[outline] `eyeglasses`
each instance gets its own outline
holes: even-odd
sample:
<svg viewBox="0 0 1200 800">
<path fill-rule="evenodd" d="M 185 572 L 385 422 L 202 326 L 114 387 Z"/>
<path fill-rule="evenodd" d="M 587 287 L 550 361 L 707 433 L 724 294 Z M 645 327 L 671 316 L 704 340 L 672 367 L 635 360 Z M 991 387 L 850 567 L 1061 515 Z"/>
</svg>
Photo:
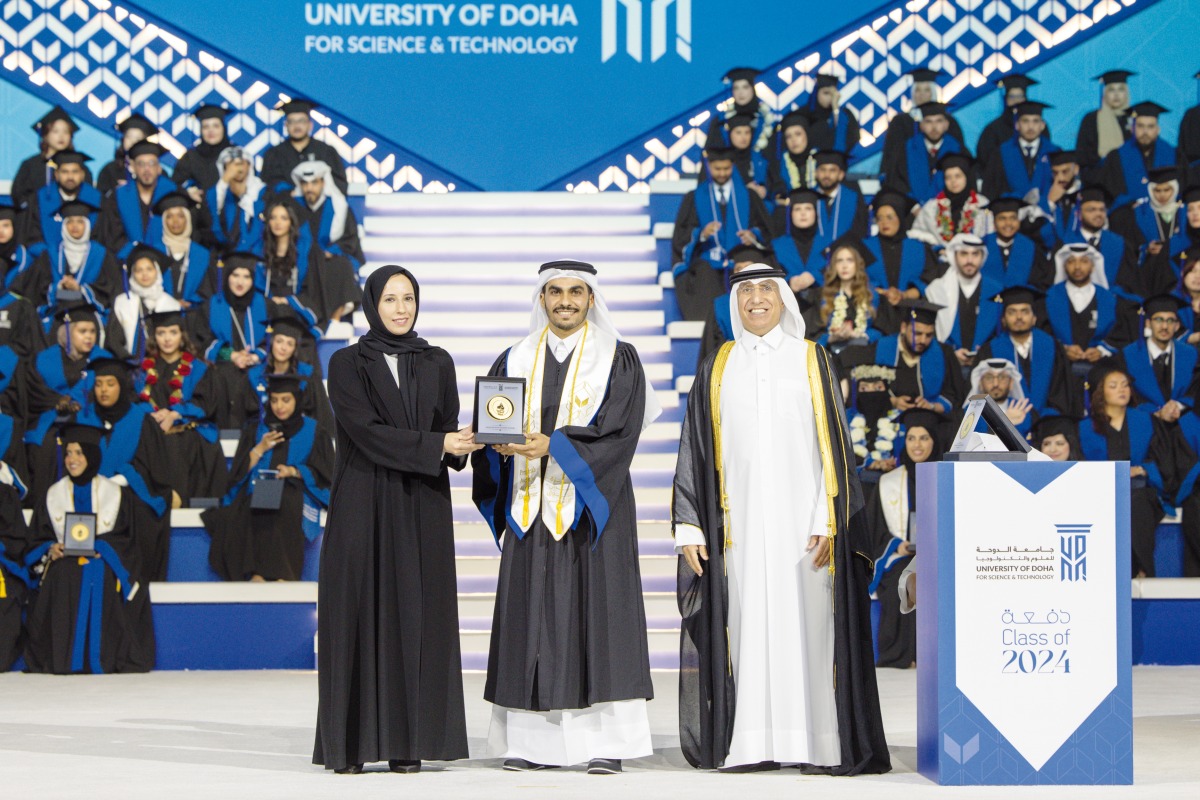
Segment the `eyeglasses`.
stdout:
<svg viewBox="0 0 1200 800">
<path fill-rule="evenodd" d="M 1155 316 L 1150 318 L 1150 322 L 1153 324 L 1166 325 L 1179 325 L 1179 320 L 1175 317 L 1167 317 Z"/>
<path fill-rule="evenodd" d="M 745 297 L 749 297 L 760 292 L 766 295 L 778 295 L 778 288 L 773 281 L 766 281 L 761 283 L 756 283 L 746 282 L 741 284 L 737 290 L 739 296 Z"/>
</svg>

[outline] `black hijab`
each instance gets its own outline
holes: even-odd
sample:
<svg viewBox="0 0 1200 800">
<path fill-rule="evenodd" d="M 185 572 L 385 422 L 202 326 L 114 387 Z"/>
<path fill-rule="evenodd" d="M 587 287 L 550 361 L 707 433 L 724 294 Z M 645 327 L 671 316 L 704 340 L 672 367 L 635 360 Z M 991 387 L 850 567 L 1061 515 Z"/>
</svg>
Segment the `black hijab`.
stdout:
<svg viewBox="0 0 1200 800">
<path fill-rule="evenodd" d="M 96 376 L 109 375 L 117 378 L 120 384 L 120 392 L 117 402 L 108 407 L 101 406 L 98 402 L 94 403 L 94 409 L 98 418 L 109 426 L 115 425 L 119 421 L 129 412 L 132 406 L 132 389 L 127 368 L 107 365 L 96 369 Z M 106 435 L 112 434 L 110 429 Z"/>
<path fill-rule="evenodd" d="M 252 282 L 248 291 L 241 297 L 234 294 L 230 288 L 229 281 L 235 269 L 249 269 L 240 265 L 234 268 L 229 268 L 224 271 L 224 283 L 222 290 L 225 300 L 232 311 L 240 317 L 244 315 L 252 301 L 255 290 L 253 283 L 253 270 L 250 270 Z"/>
<path fill-rule="evenodd" d="M 935 412 L 919 409 L 912 409 L 901 416 L 904 436 L 898 437 L 899 455 L 899 465 L 905 466 L 910 507 L 915 510 L 917 468 L 907 452 L 906 438 L 909 429 L 921 427 L 926 430 L 932 439 L 931 455 L 922 463 L 934 463 L 942 460 L 944 453 L 944 418 Z"/>
<path fill-rule="evenodd" d="M 98 475 L 101 464 L 102 454 L 100 446 L 86 436 L 80 436 L 70 429 L 64 434 L 62 446 L 64 457 L 68 444 L 78 444 L 86 460 L 87 465 L 83 473 L 76 477 L 68 474 L 64 466 L 63 471 L 75 486 L 86 486 Z"/>
<path fill-rule="evenodd" d="M 268 425 L 277 424 L 286 441 L 292 439 L 300 430 L 304 423 L 304 416 L 300 410 L 301 396 L 296 391 L 289 392 L 296 400 L 295 408 L 291 416 L 285 420 L 278 419 L 272 411 L 269 402 L 264 405 L 264 420 Z M 281 390 L 272 392 L 282 394 Z"/>
<path fill-rule="evenodd" d="M 368 277 L 364 289 L 362 308 L 369 324 L 369 331 L 359 339 L 359 352 L 375 358 L 384 355 L 393 355 L 397 357 L 397 374 L 400 394 L 403 402 L 402 407 L 409 426 L 416 426 L 418 419 L 417 396 L 417 362 L 422 353 L 431 348 L 427 341 L 416 335 L 415 326 L 420 304 L 419 284 L 410 271 L 397 265 L 386 265 L 378 268 Z M 416 307 L 414 311 L 412 325 L 407 333 L 399 335 L 389 332 L 377 311 L 386 283 L 397 274 L 406 276 L 412 286 Z"/>
</svg>

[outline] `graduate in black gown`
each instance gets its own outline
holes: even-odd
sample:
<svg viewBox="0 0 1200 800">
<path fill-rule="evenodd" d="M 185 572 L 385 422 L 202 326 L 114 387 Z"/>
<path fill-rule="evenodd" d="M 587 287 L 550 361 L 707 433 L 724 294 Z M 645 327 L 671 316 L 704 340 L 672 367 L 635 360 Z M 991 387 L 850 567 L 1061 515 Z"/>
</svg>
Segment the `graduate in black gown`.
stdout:
<svg viewBox="0 0 1200 800">
<path fill-rule="evenodd" d="M 127 158 L 128 150 L 138 142 L 158 134 L 159 130 L 150 119 L 140 114 L 134 112 L 115 126 L 121 139 L 113 159 L 102 168 L 97 178 L 96 187 L 100 195 L 106 195 L 111 191 L 134 179 Z"/>
<path fill-rule="evenodd" d="M 880 173 L 885 176 L 894 170 L 902 157 L 909 138 L 920 133 L 919 124 L 922 117 L 921 107 L 924 103 L 940 101 L 937 81 L 945 74 L 937 70 L 921 67 L 908 71 L 913 81 L 911 90 L 910 107 L 907 113 L 898 113 L 890 120 L 884 135 Z M 952 115 L 946 114 L 949 135 L 959 142 L 966 142 L 960 126 Z"/>
<path fill-rule="evenodd" d="M 29 195 L 20 205 L 21 210 L 17 234 L 20 242 L 27 247 L 31 257 L 35 258 L 47 252 L 56 253 L 62 243 L 61 224 L 64 216 L 63 206 L 74 201 L 80 201 L 94 208 L 89 214 L 89 220 L 95 225 L 102 200 L 101 193 L 86 182 L 86 163 L 92 159 L 87 154 L 72 150 L 57 152 L 52 163 L 54 168 L 52 181 Z"/>
<path fill-rule="evenodd" d="M 99 429 L 74 424 L 63 432 L 65 477 L 55 483 L 35 512 L 33 526 L 34 547 L 26 557 L 26 565 L 40 583 L 28 615 L 28 644 L 25 654 L 28 672 L 56 674 L 148 672 L 155 664 L 155 647 L 147 587 L 132 577 L 140 573 L 132 543 L 132 519 L 129 490 L 98 474 L 100 460 Z M 95 513 L 96 534 L 94 556 L 63 555 L 67 513 Z"/>
<path fill-rule="evenodd" d="M 1094 177 L 1093 172 L 1110 153 L 1123 145 L 1131 136 L 1128 124 L 1128 112 L 1130 101 L 1128 78 L 1137 74 L 1127 70 L 1110 70 L 1094 78 L 1103 85 L 1101 108 L 1085 114 L 1078 129 L 1075 147 L 1079 165 L 1089 183 Z"/>
<path fill-rule="evenodd" d="M 292 374 L 268 377 L 268 400 L 261 419 L 250 423 L 244 428 L 230 475 L 231 488 L 222 507 L 205 510 L 201 518 L 211 538 L 209 564 L 223 579 L 235 581 L 300 580 L 303 569 L 306 541 L 319 535 L 319 512 L 328 505 L 334 458 L 332 436 L 314 420 L 302 414 L 298 405 L 304 391 L 301 380 Z M 265 486 L 272 480 L 284 481 L 277 509 L 263 500 L 257 509 L 253 501 L 260 482 Z"/>
<path fill-rule="evenodd" d="M 25 480 L 11 462 L 12 457 L 19 454 L 21 447 L 19 439 L 13 440 L 14 420 L 10 415 L 0 413 L 0 478 L 0 672 L 9 671 L 24 649 L 24 630 L 23 619 L 30 580 L 23 559 L 30 546 L 28 530 L 22 507 L 22 499 L 27 490 Z"/>
<path fill-rule="evenodd" d="M 267 404 L 267 381 L 272 376 L 290 375 L 298 377 L 302 384 L 300 411 L 307 416 L 313 417 L 327 431 L 334 432 L 335 425 L 329 400 L 324 384 L 313 364 L 302 359 L 301 355 L 304 342 L 312 337 L 310 330 L 293 317 L 283 317 L 272 320 L 268 329 L 265 350 L 265 358 L 258 364 L 249 368 L 245 373 L 253 396 L 258 397 L 253 410 Z"/>
<path fill-rule="evenodd" d="M 73 149 L 73 136 L 80 128 L 65 110 L 56 105 L 31 127 L 39 136 L 39 152 L 21 162 L 9 192 L 15 206 L 19 207 L 32 194 L 53 181 L 53 157 L 57 152 Z M 91 173 L 85 169 L 85 182 L 91 184 L 93 179 Z"/>
<path fill-rule="evenodd" d="M 588 762 L 589 772 L 620 772 L 622 760 L 652 753 L 645 702 L 653 697 L 638 552 L 636 507 L 629 470 L 641 432 L 661 411 L 634 347 L 620 340 L 598 287 L 595 267 L 577 261 L 556 261 L 541 266 L 529 335 L 500 355 L 488 374 L 526 378 L 525 444 L 496 444 L 473 457 L 473 498 L 501 546 L 502 554 L 484 695 L 494 705 L 488 750 L 505 760 L 504 769 L 521 771 Z"/>
<path fill-rule="evenodd" d="M 232 111 L 223 107 L 207 104 L 197 109 L 193 114 L 199 123 L 200 140 L 179 159 L 173 172 L 172 177 L 177 186 L 188 191 L 193 200 L 200 201 L 205 193 L 217 183 L 221 175 L 216 162 L 221 152 L 231 144 L 227 134 L 225 119 Z"/>
<path fill-rule="evenodd" d="M 175 185 L 164 173 L 160 158 L 169 151 L 156 142 L 144 139 L 131 146 L 127 154 L 134 176 L 133 180 L 112 190 L 103 200 L 100 217 L 97 223 L 96 237 L 119 259 L 124 259 L 136 244 L 151 241 L 149 228 L 154 207 L 163 197 L 175 191 Z"/>
<path fill-rule="evenodd" d="M 325 259 L 324 253 L 312 238 L 309 227 L 301 223 L 300 209 L 292 197 L 277 194 L 266 205 L 264 214 L 265 222 L 261 246 L 262 264 L 256 279 L 256 287 L 265 294 L 270 302 L 278 306 L 289 306 L 302 317 L 311 317 L 323 328 L 329 321 L 337 321 L 361 299 L 361 293 L 346 260 L 340 259 L 336 262 Z"/>
<path fill-rule="evenodd" d="M 902 614 L 898 586 L 901 575 L 915 555 L 916 533 L 914 527 L 917 504 L 917 463 L 940 461 L 945 448 L 946 418 L 935 412 L 922 409 L 911 409 L 898 417 L 903 431 L 900 440 L 898 466 L 881 477 L 877 491 L 872 494 L 865 509 L 866 524 L 875 542 L 871 552 L 876 562 L 871 591 L 878 597 L 880 608 L 877 667 L 908 669 L 916 664 L 916 617 L 911 614 Z"/>
<path fill-rule="evenodd" d="M 464 455 L 476 449 L 470 429 L 457 430 L 459 403 L 454 364 L 448 354 L 417 336 L 414 327 L 419 311 L 419 286 L 411 273 L 398 266 L 382 266 L 366 280 L 364 310 L 371 328 L 357 343 L 334 353 L 329 365 L 331 399 L 337 420 L 337 446 L 328 517 L 321 552 L 318 598 L 318 717 L 313 763 L 340 772 L 361 772 L 365 762 L 387 761 L 394 772 L 416 772 L 422 760 L 454 760 L 468 757 L 460 652 L 452 505 L 448 469 L 465 467 Z"/>
<path fill-rule="evenodd" d="M 66 303 L 83 301 L 107 309 L 122 287 L 120 264 L 98 238 L 91 222 L 97 211 L 97 207 L 79 200 L 64 202 L 59 211 L 62 218 L 58 245 L 52 250 L 43 251 L 31 268 L 13 288 L 41 309 L 44 315 L 50 308 Z"/>
<path fill-rule="evenodd" d="M 1014 108 L 1028 99 L 1028 88 L 1040 82 L 1023 74 L 1011 74 L 999 80 L 995 84 L 1003 91 L 1003 109 L 998 117 L 988 124 L 981 134 L 976 146 L 976 158 L 981 168 L 987 170 L 993 159 L 999 158 L 999 149 L 1002 144 L 1012 138 L 1015 127 Z M 1044 134 L 1048 140 L 1051 135 L 1048 125 Z"/>
<path fill-rule="evenodd" d="M 294 187 L 291 176 L 295 167 L 303 161 L 321 160 L 330 166 L 333 180 L 344 195 L 348 187 L 344 162 L 333 147 L 312 137 L 313 125 L 311 113 L 318 106 L 315 102 L 301 98 L 295 98 L 277 105 L 276 109 L 285 113 L 284 127 L 287 138 L 267 150 L 263 155 L 261 175 L 268 194 L 278 192 L 289 193 Z"/>
<path fill-rule="evenodd" d="M 24 283 L 24 279 L 33 265 L 33 259 L 25 246 L 18 243 L 15 234 L 15 211 L 10 207 L 0 205 L 0 346 L 9 346 L 22 358 L 32 357 L 46 346 L 44 331 L 34 306 L 16 290 L 16 286 Z"/>
</svg>

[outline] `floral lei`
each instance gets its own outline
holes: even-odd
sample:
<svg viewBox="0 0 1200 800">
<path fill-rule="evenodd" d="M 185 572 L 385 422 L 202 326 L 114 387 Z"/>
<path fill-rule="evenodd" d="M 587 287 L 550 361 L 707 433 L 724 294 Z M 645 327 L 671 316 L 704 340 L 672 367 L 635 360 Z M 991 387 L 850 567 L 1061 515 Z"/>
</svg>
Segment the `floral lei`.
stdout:
<svg viewBox="0 0 1200 800">
<path fill-rule="evenodd" d="M 757 115 L 761 121 L 761 128 L 752 146 L 753 151 L 764 152 L 769 143 L 777 120 L 777 116 L 765 101 L 760 100 L 757 109 Z M 736 105 L 731 98 L 721 104 L 725 119 L 730 119 L 738 114 Z"/>
<path fill-rule="evenodd" d="M 184 380 L 192 371 L 192 366 L 195 356 L 184 351 L 181 355 L 181 360 L 174 377 L 171 378 L 168 384 L 171 388 L 168 402 L 171 407 L 183 403 L 183 395 L 182 391 Z M 139 400 L 149 404 L 157 411 L 158 407 L 151 395 L 152 387 L 157 384 L 159 377 L 155 359 L 145 358 L 141 365 L 145 373 L 145 384 L 139 395 Z"/>
<path fill-rule="evenodd" d="M 846 293 L 840 292 L 834 297 L 833 310 L 829 323 L 829 330 L 839 329 L 846 321 L 848 308 L 848 299 Z M 861 303 L 857 305 L 853 328 L 855 337 L 866 337 L 867 323 L 867 304 Z"/>
<path fill-rule="evenodd" d="M 864 459 L 864 466 L 872 462 L 894 457 L 894 442 L 899 432 L 899 426 L 895 421 L 900 412 L 895 408 L 877 420 L 873 450 L 867 451 L 867 419 L 860 413 L 856 413 L 849 423 L 853 450 L 857 456 Z"/>
<path fill-rule="evenodd" d="M 976 192 L 972 189 L 969 194 L 968 200 L 964 203 L 963 210 L 958 229 L 955 229 L 951 214 L 951 202 L 944 191 L 939 193 L 936 198 L 938 210 L 936 220 L 942 239 L 948 243 L 957 233 L 972 231 L 978 202 Z"/>
</svg>

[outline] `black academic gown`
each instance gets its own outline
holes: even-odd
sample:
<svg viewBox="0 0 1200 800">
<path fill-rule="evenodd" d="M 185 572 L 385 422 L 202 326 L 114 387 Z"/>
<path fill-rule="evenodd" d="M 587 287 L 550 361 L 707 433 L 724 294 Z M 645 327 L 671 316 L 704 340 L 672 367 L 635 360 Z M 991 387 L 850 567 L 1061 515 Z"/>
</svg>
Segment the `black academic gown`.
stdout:
<svg viewBox="0 0 1200 800">
<path fill-rule="evenodd" d="M 98 569 L 89 559 L 64 556 L 53 562 L 45 561 L 30 568 L 36 573 L 40 567 L 40 583 L 31 603 L 28 618 L 28 643 L 25 653 L 27 671 L 35 673 L 68 674 L 97 672 L 89 655 L 94 630 L 88 634 L 81 668 L 75 668 L 71 662 L 76 643 L 78 617 L 87 582 L 86 569 Z M 135 673 L 151 671 L 155 663 L 155 642 L 148 586 L 141 584 L 132 599 L 127 598 L 132 587 L 120 580 L 106 560 L 102 568 L 102 607 L 100 615 L 99 671 L 105 673 Z M 121 506 L 112 530 L 96 537 L 97 542 L 109 544 L 129 576 L 137 575 L 140 570 L 132 544 L 131 496 L 128 489 L 122 489 Z M 55 542 L 55 534 L 46 505 L 43 501 L 35 511 L 33 526 L 34 546 Z"/>
<path fill-rule="evenodd" d="M 202 142 L 184 153 L 178 162 L 171 176 L 176 185 L 182 188 L 189 183 L 206 192 L 219 181 L 220 177 L 217 161 L 221 151 L 231 145 L 227 139 L 215 145 L 208 145 Z"/>
<path fill-rule="evenodd" d="M 25 644 L 23 618 L 28 591 L 24 578 L 23 559 L 30 546 L 30 538 L 18 493 L 12 486 L 0 483 L 0 586 L 4 587 L 0 594 L 0 672 L 8 671 L 22 654 Z"/>
<path fill-rule="evenodd" d="M 42 505 L 49 486 L 61 476 L 61 455 L 58 449 L 56 428 L 52 425 L 41 442 L 26 444 L 26 460 L 29 482 L 29 490 L 24 501 L 26 507 L 36 509 Z M 20 410 L 26 429 L 36 426 L 41 415 L 50 409 L 54 409 L 64 396 L 49 386 L 38 371 L 35 359 L 28 359 L 22 364 L 16 408 Z M 69 387 L 75 387 L 83 377 L 87 364 L 87 358 L 77 360 L 70 357 L 59 347 L 63 374 Z"/>
<path fill-rule="evenodd" d="M 0 346 L 9 346 L 21 359 L 29 359 L 47 347 L 46 338 L 35 308 L 28 300 L 18 296 L 12 296 L 12 300 L 6 303 L 0 295 Z"/>
<path fill-rule="evenodd" d="M 304 505 L 304 482 L 297 478 L 286 478 L 279 510 L 252 509 L 250 451 L 259 442 L 258 421 L 254 419 L 243 430 L 230 475 L 231 486 L 241 485 L 231 503 L 202 512 L 202 521 L 211 538 L 209 565 L 226 581 L 242 581 L 256 574 L 267 580 L 300 580 L 303 571 L 306 539 L 302 526 Z M 302 462 L 296 463 L 289 457 L 290 443 L 287 439 L 264 455 L 273 470 L 284 465 L 308 467 L 318 488 L 328 488 L 333 471 L 334 456 L 332 438 L 319 428 L 314 432 L 311 448 Z"/>
<path fill-rule="evenodd" d="M 399 360 L 415 359 L 415 381 L 406 383 L 412 394 L 401 393 L 384 357 L 360 344 L 337 351 L 329 363 L 330 397 L 337 419 L 337 456 L 321 555 L 318 602 L 318 718 L 313 763 L 332 769 L 390 759 L 454 760 L 468 757 L 461 669 L 452 503 L 447 467 L 462 468 L 466 460 L 443 455 L 444 434 L 458 429 L 459 400 L 454 365 L 446 351 L 433 347 Z"/>
<path fill-rule="evenodd" d="M 684 320 L 703 320 L 716 297 L 728 290 L 725 271 L 712 268 L 707 260 L 698 254 L 698 251 L 685 271 L 676 276 L 675 296 Z M 680 263 L 696 229 L 701 225 L 696 208 L 695 190 L 684 195 L 676 217 L 672 240 L 672 264 Z M 771 222 L 762 199 L 754 191 L 748 191 L 749 217 L 747 228 L 756 228 L 759 232 L 759 242 L 765 244 L 770 238 Z M 732 214 L 726 209 L 725 215 L 732 220 Z"/>
<path fill-rule="evenodd" d="M 695 767 L 711 769 L 723 766 L 732 738 L 737 695 L 729 665 L 727 626 L 728 591 L 724 576 L 724 516 L 720 505 L 710 393 L 716 353 L 699 368 L 683 426 L 674 487 L 672 517 L 675 524 L 692 524 L 705 533 L 709 557 L 703 575 L 697 576 L 681 556 L 678 561 L 678 598 L 682 618 L 680 688 L 680 740 L 685 759 Z M 863 502 L 841 395 L 827 352 L 820 348 L 818 360 L 832 461 L 838 487 L 835 505 L 836 534 L 833 542 L 836 700 L 842 763 L 831 768 L 834 775 L 882 773 L 892 769 L 880 712 L 872 643 L 868 586 L 871 580 L 870 539 L 859 513 Z"/>
<path fill-rule="evenodd" d="M 39 153 L 24 160 L 20 165 L 17 173 L 12 182 L 10 196 L 14 206 L 18 207 L 33 194 L 53 180 L 53 169 L 48 167 L 48 158 Z M 90 184 L 94 181 L 90 171 L 85 165 L 84 169 L 85 173 L 84 182 Z"/>
<path fill-rule="evenodd" d="M 106 195 L 124 182 L 131 179 L 125 161 L 125 156 L 119 153 L 116 157 L 102 168 L 97 177 L 96 186 L 101 195 Z"/>
<path fill-rule="evenodd" d="M 885 133 L 882 150 L 880 173 L 886 176 L 896 170 L 904 158 L 904 151 L 908 141 L 913 135 L 919 133 L 918 123 L 909 113 L 899 113 L 892 118 Z M 960 126 L 952 115 L 946 114 L 949 124 L 947 134 L 960 142 L 966 142 Z"/>
<path fill-rule="evenodd" d="M 297 151 L 289 139 L 285 139 L 267 150 L 264 154 L 260 176 L 266 187 L 265 193 L 270 194 L 279 191 L 279 184 L 286 184 L 285 191 L 290 192 L 293 187 L 291 174 L 294 168 L 304 161 L 316 160 L 323 161 L 331 167 L 331 176 L 342 193 L 346 195 L 348 184 L 344 163 L 334 147 L 312 138 L 303 150 Z"/>
<path fill-rule="evenodd" d="M 875 593 L 879 603 L 878 652 L 877 667 L 907 669 L 915 664 L 917 655 L 916 638 L 917 627 L 915 614 L 901 614 L 898 588 L 901 575 L 914 556 L 898 557 L 882 575 Z M 871 553 L 876 556 L 885 552 L 891 540 L 900 534 L 890 529 L 883 511 L 883 501 L 880 493 L 878 489 L 871 492 L 864 510 L 865 524 L 872 537 L 873 543 Z M 910 493 L 909 508 L 915 510 L 915 504 Z M 907 470 L 916 470 L 912 464 L 905 464 L 903 468 Z M 905 444 L 900 440 L 897 445 L 902 448 Z"/>
<path fill-rule="evenodd" d="M 1091 178 L 1103 159 L 1099 153 L 1099 138 L 1097 124 L 1098 110 L 1093 110 L 1084 115 L 1079 126 L 1075 147 L 1081 172 L 1086 179 Z M 1128 125 L 1128 116 L 1121 113 L 1118 117 L 1125 141 L 1129 139 L 1131 134 Z"/>
<path fill-rule="evenodd" d="M 992 162 L 1000 159 L 999 151 L 1002 144 L 1013 136 L 1015 129 L 1015 121 L 1012 108 L 1006 108 L 1000 115 L 987 125 L 981 134 L 976 146 L 976 158 L 981 168 L 986 170 Z M 1049 141 L 1053 138 L 1048 123 L 1041 137 Z"/>
<path fill-rule="evenodd" d="M 539 510 L 524 536 L 511 529 L 507 520 L 511 504 L 512 462 L 487 449 L 473 454 L 474 503 L 491 511 L 490 525 L 501 541 L 502 555 L 484 696 L 487 701 L 506 708 L 542 711 L 586 708 L 601 703 L 653 697 L 638 550 L 636 509 L 629 469 L 641 431 L 646 391 L 643 370 L 635 348 L 622 342 L 617 345 L 606 395 L 590 425 L 555 428 L 559 404 L 572 359 L 559 364 L 548 348 L 544 355 L 541 419 L 541 431 L 552 431 L 552 445 L 579 457 L 594 477 L 595 489 L 607 501 L 610 517 L 599 532 L 595 514 L 577 480 L 576 504 L 586 504 L 578 522 L 557 542 L 544 524 Z M 507 375 L 507 351 L 494 363 L 489 375 Z"/>
<path fill-rule="evenodd" d="M 22 296 L 38 306 L 46 305 L 49 301 L 49 292 L 54 279 L 54 275 L 51 258 L 58 258 L 58 253 L 43 252 L 34 262 L 31 268 L 19 279 L 20 283 L 13 286 Z M 102 309 L 109 309 L 114 297 L 123 291 L 122 269 L 110 251 L 104 249 L 99 271 L 92 281 L 82 284 L 92 291 L 96 304 Z M 92 238 L 93 249 L 99 249 L 103 246 L 98 239 Z M 70 269 L 64 259 L 63 270 Z"/>
</svg>

